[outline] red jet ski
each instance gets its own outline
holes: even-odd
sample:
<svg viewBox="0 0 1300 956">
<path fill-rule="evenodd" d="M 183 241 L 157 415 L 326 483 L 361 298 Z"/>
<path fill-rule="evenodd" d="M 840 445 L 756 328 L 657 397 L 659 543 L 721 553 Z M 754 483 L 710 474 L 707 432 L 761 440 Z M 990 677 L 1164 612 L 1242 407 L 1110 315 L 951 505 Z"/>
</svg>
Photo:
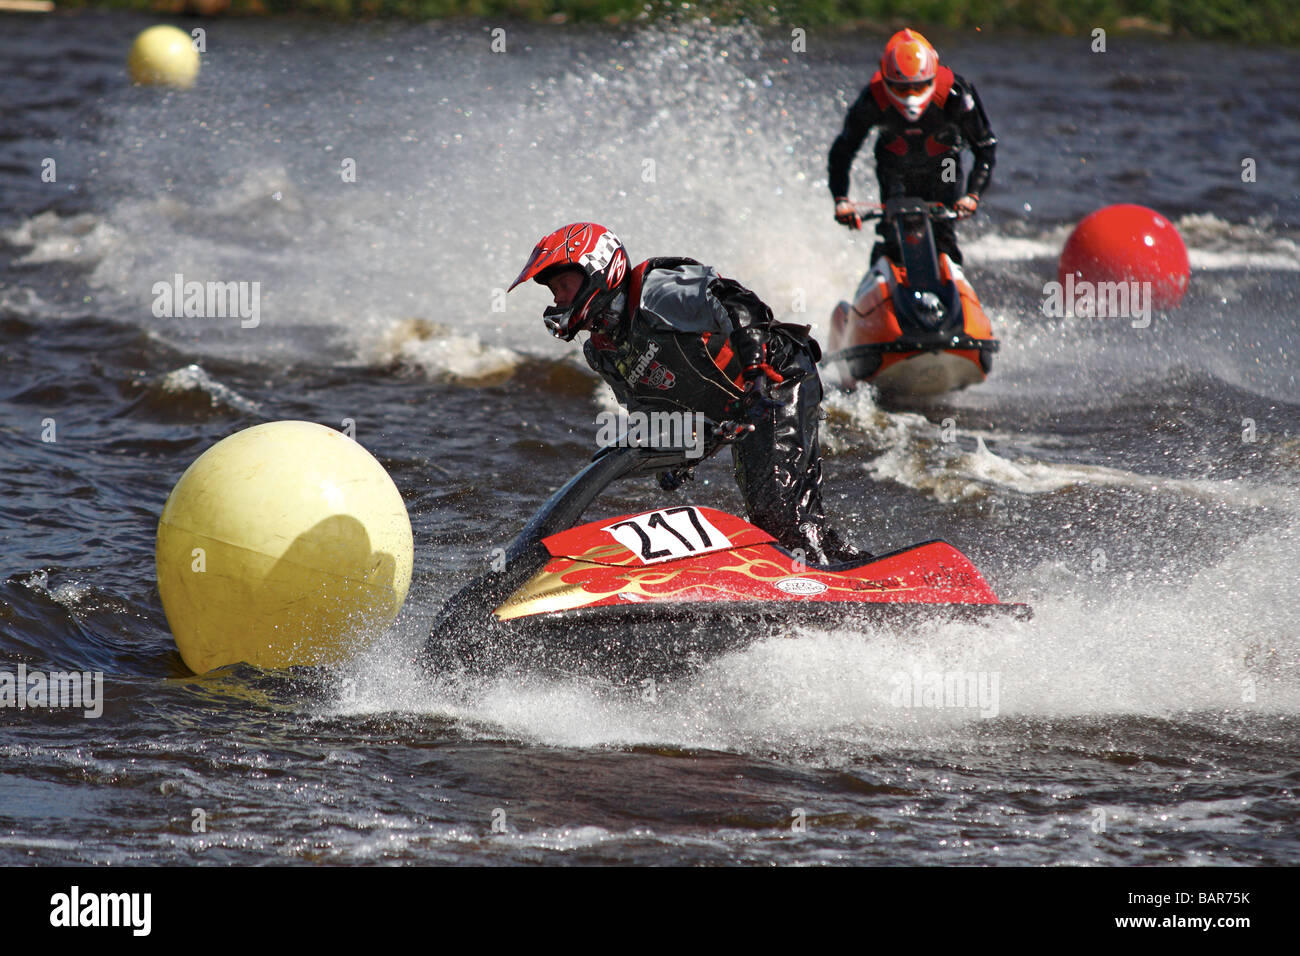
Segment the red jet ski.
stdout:
<svg viewBox="0 0 1300 956">
<path fill-rule="evenodd" d="M 938 615 L 971 618 L 993 615 L 1032 616 L 1027 605 L 1001 603 L 975 566 L 953 546 L 936 540 L 834 566 L 804 565 L 763 530 L 720 510 L 693 505 L 664 508 L 576 525 L 588 505 L 613 481 L 631 475 L 670 472 L 681 478 L 701 459 L 688 460 L 681 449 L 617 447 L 604 450 L 544 504 L 505 552 L 504 567 L 469 584 L 449 600 L 432 628 L 423 662 L 435 672 L 493 669 L 618 672 L 631 676 L 682 672 L 710 657 L 801 625 L 851 627 L 918 622 Z M 724 423 L 704 451 L 705 458 L 744 432 Z"/>
<path fill-rule="evenodd" d="M 889 397 L 928 397 L 983 382 L 991 369 L 993 353 L 999 348 L 988 319 L 961 268 L 946 255 L 936 252 L 930 220 L 964 218 L 946 206 L 907 198 L 888 201 L 884 207 L 865 205 L 856 207 L 863 219 L 883 218 L 894 227 L 903 261 L 901 267 L 882 255 L 862 280 L 852 304 L 841 301 L 833 312 L 826 360 L 829 379 L 849 391 L 867 381 Z"/>
</svg>

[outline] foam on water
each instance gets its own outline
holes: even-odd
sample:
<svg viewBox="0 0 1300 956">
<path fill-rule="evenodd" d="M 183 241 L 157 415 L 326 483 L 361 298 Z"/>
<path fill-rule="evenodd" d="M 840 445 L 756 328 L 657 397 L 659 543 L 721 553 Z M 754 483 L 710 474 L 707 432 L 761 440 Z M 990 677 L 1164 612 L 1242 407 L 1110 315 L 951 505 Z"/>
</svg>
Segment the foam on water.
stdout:
<svg viewBox="0 0 1300 956">
<path fill-rule="evenodd" d="M 408 662 L 424 636 L 418 622 L 400 623 L 379 645 L 341 670 L 349 699 L 329 705 L 329 713 L 419 712 L 454 721 L 470 737 L 582 748 L 644 745 L 797 756 L 814 748 L 822 761 L 878 749 L 975 747 L 981 733 L 1007 719 L 1138 715 L 1171 718 L 1194 713 L 1300 713 L 1300 608 L 1287 597 L 1300 540 L 1300 519 L 1279 530 L 1249 538 L 1225 557 L 1176 586 L 1147 585 L 1122 571 L 1090 576 L 1052 562 L 1028 569 L 1014 585 L 1017 593 L 1034 595 L 1035 617 L 1031 622 L 936 622 L 906 630 L 810 631 L 762 640 L 747 649 L 715 659 L 691 676 L 670 682 L 617 686 L 604 681 L 525 674 L 495 677 L 430 679 Z"/>
<path fill-rule="evenodd" d="M 49 572 L 42 568 L 18 579 L 19 583 L 32 590 L 45 595 L 50 599 L 73 613 L 95 610 L 99 602 L 94 586 L 81 581 L 67 581 L 50 588 L 49 583 Z"/>
<path fill-rule="evenodd" d="M 176 394 L 199 393 L 207 395 L 213 407 L 224 405 L 249 413 L 257 413 L 261 406 L 259 402 L 247 398 L 228 386 L 213 378 L 198 364 L 191 364 L 166 374 L 157 380 L 157 387 L 164 392 Z"/>
<path fill-rule="evenodd" d="M 1238 269 L 1267 269 L 1285 271 L 1300 271 L 1300 248 L 1294 240 L 1270 233 L 1274 225 L 1270 219 L 1252 219 L 1245 223 L 1231 223 L 1211 213 L 1185 215 L 1175 222 L 1188 248 L 1191 267 L 1195 270 Z"/>
<path fill-rule="evenodd" d="M 850 424 L 876 454 L 862 465 L 876 480 L 891 480 L 946 503 L 979 500 L 999 491 L 1041 495 L 1076 485 L 1125 488 L 1151 492 L 1165 492 L 1239 508 L 1270 507 L 1293 513 L 1300 512 L 1300 496 L 1294 488 L 1255 482 L 1172 478 L 1100 466 L 1038 460 L 1021 454 L 1012 459 L 989 450 L 987 440 L 1012 444 L 1024 436 L 1007 433 L 957 428 L 955 418 L 938 424 L 915 412 L 890 412 L 877 406 L 867 389 L 850 394 L 832 394 L 827 405 Z M 830 429 L 825 443 L 831 452 L 842 452 L 850 447 L 848 435 Z"/>
<path fill-rule="evenodd" d="M 512 349 L 484 344 L 478 335 L 459 333 L 446 326 L 420 319 L 409 319 L 393 322 L 372 313 L 359 323 L 350 338 L 359 362 L 370 365 L 404 364 L 419 368 L 430 378 L 472 385 L 490 384 L 508 379 L 525 356 Z"/>
<path fill-rule="evenodd" d="M 93 265 L 103 260 L 123 238 L 115 227 L 96 214 L 84 213 L 62 217 L 55 211 L 46 211 L 31 217 L 3 235 L 4 239 L 12 245 L 29 249 L 17 261 L 19 265 L 35 265 L 58 262 Z"/>
</svg>

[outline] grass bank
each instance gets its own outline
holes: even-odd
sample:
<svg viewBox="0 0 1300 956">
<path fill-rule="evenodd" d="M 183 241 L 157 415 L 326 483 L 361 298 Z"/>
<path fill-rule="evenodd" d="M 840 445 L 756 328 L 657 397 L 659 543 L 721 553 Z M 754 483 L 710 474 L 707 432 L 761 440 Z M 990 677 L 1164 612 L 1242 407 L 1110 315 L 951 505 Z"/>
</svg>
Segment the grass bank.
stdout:
<svg viewBox="0 0 1300 956">
<path fill-rule="evenodd" d="M 171 13 L 195 12 L 238 15 L 302 14 L 344 18 L 402 17 L 415 19 L 482 18 L 581 23 L 622 23 L 673 16 L 707 16 L 724 23 L 745 19 L 767 27 L 843 28 L 941 25 L 952 30 L 1011 29 L 1042 33 L 1086 35 L 1095 29 L 1253 43 L 1300 44 L 1300 19 L 1295 0 L 929 0 L 705 0 L 694 4 L 662 0 L 60 0 L 60 7 L 101 6 Z"/>
</svg>

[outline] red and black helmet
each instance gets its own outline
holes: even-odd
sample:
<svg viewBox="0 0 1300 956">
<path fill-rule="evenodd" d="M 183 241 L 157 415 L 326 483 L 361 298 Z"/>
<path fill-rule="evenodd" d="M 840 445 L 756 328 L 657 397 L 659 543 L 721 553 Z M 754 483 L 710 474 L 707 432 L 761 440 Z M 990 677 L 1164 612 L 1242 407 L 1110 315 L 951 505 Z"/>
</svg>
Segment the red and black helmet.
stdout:
<svg viewBox="0 0 1300 956">
<path fill-rule="evenodd" d="M 554 306 L 545 311 L 544 320 L 551 333 L 568 342 L 614 298 L 628 276 L 629 262 L 625 247 L 613 232 L 595 223 L 586 222 L 567 225 L 540 240 L 522 271 L 511 285 L 510 290 L 529 279 L 544 284 L 557 272 L 573 268 L 583 273 L 583 282 L 570 304 L 564 307 Z"/>
</svg>

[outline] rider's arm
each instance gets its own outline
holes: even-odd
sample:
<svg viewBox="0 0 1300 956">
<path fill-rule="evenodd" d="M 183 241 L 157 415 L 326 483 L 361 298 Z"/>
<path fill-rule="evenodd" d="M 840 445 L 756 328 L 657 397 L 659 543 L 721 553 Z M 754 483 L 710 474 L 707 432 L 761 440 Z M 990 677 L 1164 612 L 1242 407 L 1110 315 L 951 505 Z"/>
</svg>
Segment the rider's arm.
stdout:
<svg viewBox="0 0 1300 956">
<path fill-rule="evenodd" d="M 785 402 L 772 394 L 771 387 L 784 381 L 786 377 L 773 366 L 774 359 L 769 349 L 774 334 L 783 334 L 790 338 L 809 339 L 807 326 L 793 326 L 775 322 L 771 309 L 755 294 L 732 280 L 721 279 L 710 287 L 710 294 L 721 302 L 729 314 L 735 327 L 727 340 L 739 365 L 743 382 L 743 393 L 732 413 L 745 419 L 761 415 Z"/>
<path fill-rule="evenodd" d="M 963 111 L 961 122 L 962 132 L 974 155 L 974 164 L 967 180 L 967 193 L 978 198 L 988 186 L 995 162 L 996 140 L 977 92 L 972 84 L 963 79 L 962 84 L 964 90 L 961 100 Z"/>
<path fill-rule="evenodd" d="M 832 145 L 828 161 L 828 182 L 833 198 L 838 199 L 848 196 L 850 183 L 850 171 L 854 158 L 872 127 L 880 117 L 880 111 L 868 89 L 864 89 L 847 114 L 842 131 Z"/>
</svg>

